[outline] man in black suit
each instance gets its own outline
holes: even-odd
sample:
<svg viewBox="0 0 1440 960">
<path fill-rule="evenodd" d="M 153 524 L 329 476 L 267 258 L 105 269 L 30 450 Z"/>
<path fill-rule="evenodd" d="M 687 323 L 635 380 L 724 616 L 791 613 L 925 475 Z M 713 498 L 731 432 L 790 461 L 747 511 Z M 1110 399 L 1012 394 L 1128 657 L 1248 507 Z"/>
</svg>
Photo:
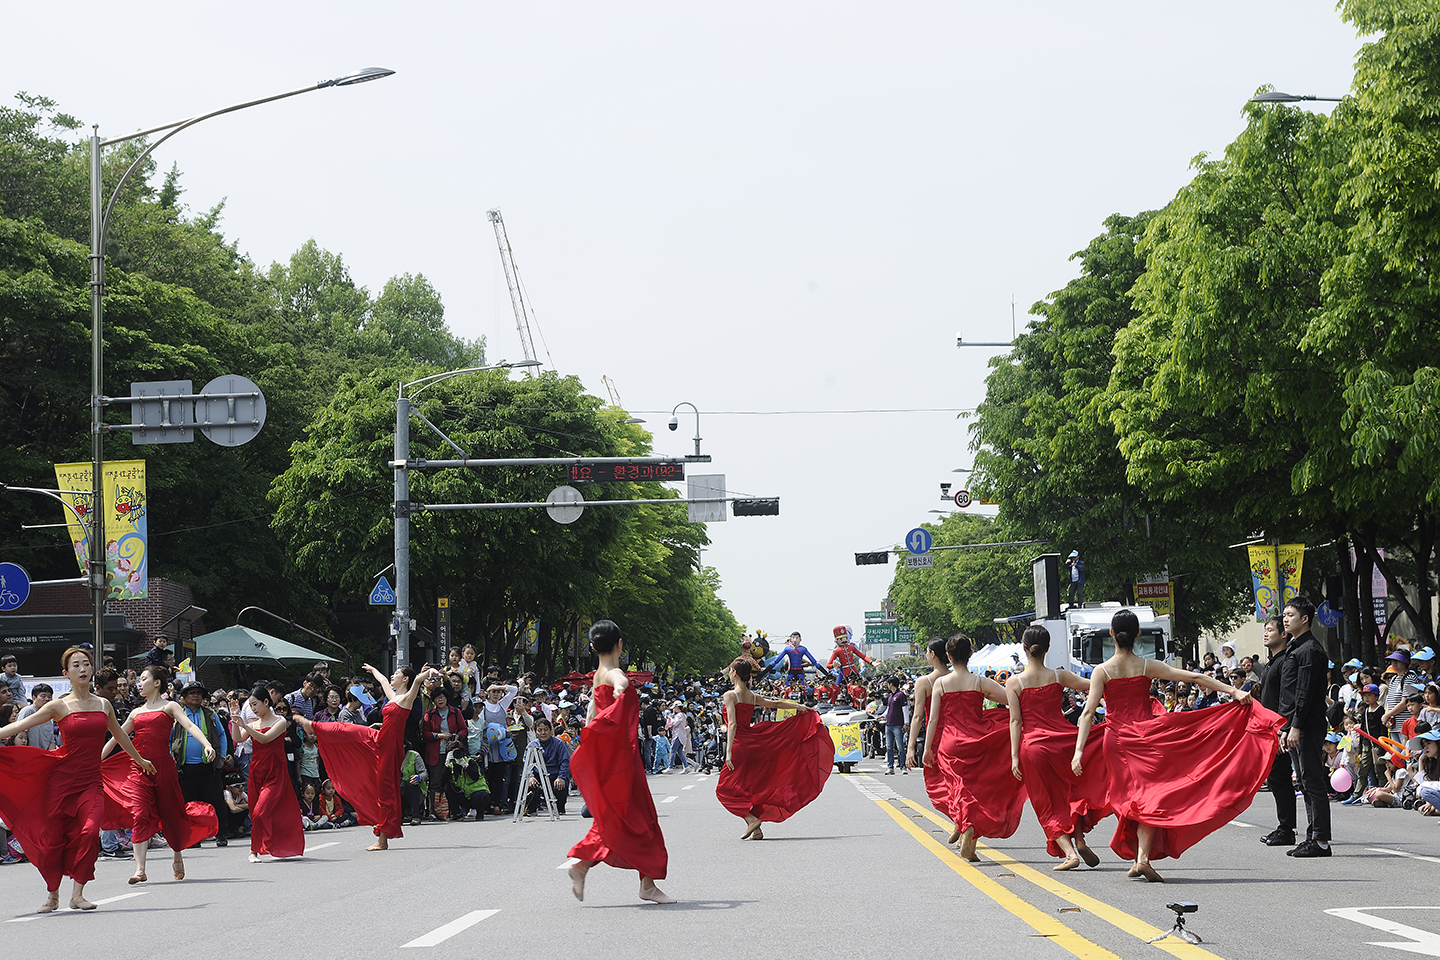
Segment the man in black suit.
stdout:
<svg viewBox="0 0 1440 960">
<path fill-rule="evenodd" d="M 1265 786 L 1272 796 L 1276 807 L 1278 824 L 1275 830 L 1261 838 L 1261 842 L 1269 846 L 1292 846 L 1296 840 L 1295 828 L 1297 816 L 1296 799 L 1293 787 L 1291 753 L 1282 747 L 1277 753 Z M 1264 626 L 1264 644 L 1269 652 L 1269 658 L 1263 669 L 1258 697 L 1262 705 L 1275 712 L 1280 713 L 1281 667 L 1287 654 L 1288 638 L 1284 631 L 1282 617 L 1275 616 L 1268 619 Z"/>
<path fill-rule="evenodd" d="M 1313 603 L 1303 596 L 1297 596 L 1286 604 L 1283 615 L 1286 633 L 1291 637 L 1281 669 L 1279 711 L 1286 721 L 1281 747 L 1291 751 L 1296 765 L 1308 818 L 1307 839 L 1286 854 L 1298 858 L 1327 857 L 1331 856 L 1330 839 L 1329 783 L 1323 747 L 1328 728 L 1326 709 L 1326 694 L 1328 687 L 1328 655 L 1311 631 L 1315 610 Z"/>
</svg>

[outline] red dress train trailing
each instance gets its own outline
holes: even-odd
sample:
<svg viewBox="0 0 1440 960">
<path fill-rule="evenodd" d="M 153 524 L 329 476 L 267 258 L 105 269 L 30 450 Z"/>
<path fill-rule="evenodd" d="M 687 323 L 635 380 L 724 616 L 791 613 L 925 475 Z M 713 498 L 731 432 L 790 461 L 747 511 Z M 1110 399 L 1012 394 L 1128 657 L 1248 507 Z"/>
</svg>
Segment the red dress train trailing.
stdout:
<svg viewBox="0 0 1440 960">
<path fill-rule="evenodd" d="M 1008 761 L 1009 753 L 1008 710 L 1000 708 L 982 709 L 984 696 L 978 690 L 943 692 L 934 777 L 927 768 L 926 785 L 933 805 L 962 830 L 973 828 L 978 837 L 1007 838 L 1018 828 L 1026 795 L 1025 785 L 1013 778 Z"/>
<path fill-rule="evenodd" d="M 313 724 L 321 759 L 338 795 L 354 809 L 359 823 L 372 825 L 375 836 L 402 838 L 401 770 L 404 752 L 404 730 L 410 711 L 392 702 L 383 705 L 381 730 L 357 724 L 318 722 Z"/>
<path fill-rule="evenodd" d="M 252 824 L 251 852 L 284 858 L 302 856 L 305 848 L 304 830 L 299 803 L 290 780 L 286 756 L 286 739 L 282 736 L 265 743 L 253 740 L 248 797 Z"/>
<path fill-rule="evenodd" d="M 132 742 L 138 753 L 155 765 L 155 777 L 147 776 L 126 753 L 117 751 L 100 764 L 106 796 L 103 829 L 131 829 L 134 844 L 145 842 L 163 829 L 167 845 L 174 850 L 184 850 L 218 833 L 218 817 L 209 803 L 185 801 L 180 787 L 177 768 L 170 750 L 173 721 L 163 710 L 133 714 Z"/>
<path fill-rule="evenodd" d="M 1020 766 L 1032 808 L 1047 838 L 1047 851 L 1052 856 L 1061 856 L 1062 852 L 1054 840 L 1061 835 L 1076 834 L 1082 837 L 1099 821 L 1110 814 L 1108 795 L 1110 783 L 1105 763 L 1106 723 L 1094 724 L 1082 756 L 1083 777 L 1075 777 L 1071 768 L 1078 731 L 1062 712 L 1063 685 L 1057 682 L 1020 690 L 1022 733 L 1020 748 Z"/>
<path fill-rule="evenodd" d="M 725 809 L 739 817 L 750 815 L 767 822 L 783 822 L 819 796 L 829 776 L 835 757 L 834 741 L 816 713 L 808 709 L 781 721 L 752 724 L 754 704 L 736 703 L 736 739 L 730 751 L 735 770 L 721 768 L 715 795 Z"/>
<path fill-rule="evenodd" d="M 72 712 L 57 721 L 63 745 L 54 752 L 26 746 L 0 747 L 0 815 L 19 839 L 27 858 L 37 867 L 50 891 L 57 890 L 65 875 L 82 884 L 94 879 L 94 866 L 99 850 L 99 834 L 105 810 L 105 798 L 101 775 L 100 752 L 107 736 L 108 718 L 105 710 Z"/>
<path fill-rule="evenodd" d="M 1158 827 L 1150 859 L 1175 857 L 1247 809 L 1269 774 L 1278 746 L 1277 736 L 1284 719 L 1254 700 L 1247 704 L 1229 703 L 1188 712 L 1166 713 L 1150 695 L 1150 678 L 1141 676 L 1108 680 L 1105 689 L 1108 733 L 1107 752 L 1111 802 L 1120 821 L 1110 847 L 1123 858 L 1135 859 L 1138 823 Z"/>
<path fill-rule="evenodd" d="M 571 773 L 593 818 L 588 834 L 568 852 L 570 857 L 587 861 L 600 861 L 621 869 L 632 869 L 656 881 L 666 877 L 668 856 L 637 742 L 639 721 L 638 696 L 632 684 L 617 700 L 612 686 L 600 685 L 594 691 L 597 715 L 584 729 L 581 742 L 571 757 Z"/>
</svg>

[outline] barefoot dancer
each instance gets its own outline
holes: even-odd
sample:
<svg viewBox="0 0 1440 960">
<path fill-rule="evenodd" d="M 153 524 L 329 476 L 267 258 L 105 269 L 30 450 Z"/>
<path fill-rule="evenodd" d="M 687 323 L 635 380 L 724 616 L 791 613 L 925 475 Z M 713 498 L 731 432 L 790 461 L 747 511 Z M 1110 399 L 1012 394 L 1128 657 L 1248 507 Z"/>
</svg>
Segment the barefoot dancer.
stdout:
<svg viewBox="0 0 1440 960">
<path fill-rule="evenodd" d="M 241 715 L 238 700 L 230 700 L 230 713 L 238 729 L 236 741 L 252 740 L 254 746 L 249 778 L 249 807 L 252 824 L 250 862 L 259 864 L 261 853 L 283 858 L 303 856 L 305 846 L 304 832 L 299 803 L 289 778 L 285 734 L 289 722 L 272 711 L 271 692 L 264 685 L 253 688 L 248 704 L 256 719 L 253 726 L 245 722 Z"/>
<path fill-rule="evenodd" d="M 1164 882 L 1150 860 L 1176 856 L 1248 808 L 1272 767 L 1284 719 L 1252 700 L 1251 695 L 1202 673 L 1190 673 L 1135 654 L 1133 649 L 1140 627 L 1135 613 L 1122 608 L 1111 618 L 1116 654 L 1094 670 L 1071 765 L 1077 776 L 1083 775 L 1082 755 L 1100 699 L 1106 701 L 1106 755 L 1110 801 L 1120 822 L 1110 846 L 1118 855 L 1135 861 L 1127 876 L 1152 882 Z M 1152 678 L 1195 683 L 1231 696 L 1233 702 L 1196 711 L 1165 713 L 1149 694 Z"/>
<path fill-rule="evenodd" d="M 119 725 L 110 702 L 92 693 L 93 659 L 89 650 L 71 647 L 62 655 L 62 669 L 72 688 L 66 696 L 51 701 L 25 719 L 0 728 L 0 741 L 47 721 L 56 721 L 64 744 L 57 752 L 26 746 L 0 748 L 0 815 L 20 840 L 27 858 L 38 868 L 47 885 L 48 899 L 38 912 L 47 913 L 57 910 L 62 874 L 73 879 L 70 908 L 91 911 L 97 906 L 83 898 L 85 885 L 93 879 L 105 802 L 101 776 L 100 753 L 107 731 L 145 774 L 153 777 L 156 767 L 137 752 L 129 737 Z"/>
<path fill-rule="evenodd" d="M 906 755 L 906 765 L 912 768 L 923 765 L 917 762 L 916 750 L 921 729 L 928 731 L 934 683 L 950 673 L 946 639 L 934 637 L 927 645 L 925 656 L 932 669 L 930 673 L 916 679 L 913 694 L 915 707 L 911 722 Z M 922 766 L 927 792 L 932 797 L 932 806 L 942 813 L 950 806 L 945 792 L 948 788 L 934 763 Z"/>
<path fill-rule="evenodd" d="M 136 684 L 144 703 L 130 713 L 121 729 L 132 735 L 137 750 L 154 764 L 155 774 L 147 776 L 127 757 L 115 755 L 101 763 L 107 802 L 104 829 L 131 828 L 136 870 L 129 884 L 147 882 L 146 861 L 149 839 L 163 829 L 165 840 L 173 852 L 172 873 L 176 880 L 184 880 L 185 872 L 182 850 L 218 833 L 219 825 L 216 813 L 209 803 L 195 802 L 187 804 L 182 794 L 175 760 L 170 750 L 173 725 L 178 724 L 201 744 L 206 763 L 213 761 L 216 751 L 197 724 L 190 720 L 178 703 L 161 698 L 170 681 L 169 669 L 156 663 L 144 668 Z M 107 757 L 118 744 L 110 739 L 102 750 L 102 758 Z"/>
<path fill-rule="evenodd" d="M 570 850 L 570 856 L 578 861 L 568 871 L 575 897 L 583 902 L 586 874 L 598 861 L 640 873 L 640 899 L 669 904 L 675 901 L 657 887 L 654 880 L 666 878 L 668 857 L 638 747 L 639 710 L 637 694 L 619 663 L 624 648 L 620 629 L 613 621 L 601 620 L 590 628 L 589 641 L 601 664 L 594 675 L 592 700 L 581 743 L 572 756 L 571 772 L 594 819 L 588 834 Z"/>
<path fill-rule="evenodd" d="M 416 680 L 416 670 L 409 665 L 401 666 L 388 681 L 376 668 L 364 663 L 363 668 L 373 676 L 384 691 L 387 701 L 382 711 L 381 730 L 355 724 L 308 721 L 296 714 L 292 719 L 315 736 L 324 765 L 338 793 L 355 811 L 359 823 L 372 825 L 376 839 L 367 851 L 388 850 L 388 839 L 402 837 L 401 767 L 404 754 L 404 731 L 414 702 L 426 677 L 441 675 L 438 670 L 427 668 Z"/>
<path fill-rule="evenodd" d="M 723 695 L 727 729 L 727 757 L 716 787 L 716 797 L 728 811 L 745 819 L 747 828 L 741 839 L 763 840 L 762 821 L 782 822 L 819 796 L 828 778 L 835 756 L 833 739 L 815 711 L 792 701 L 770 699 L 753 693 L 749 686 L 753 671 L 751 658 L 741 656 L 728 668 L 735 688 Z M 752 724 L 754 708 L 794 709 L 798 712 L 787 720 Z"/>
</svg>

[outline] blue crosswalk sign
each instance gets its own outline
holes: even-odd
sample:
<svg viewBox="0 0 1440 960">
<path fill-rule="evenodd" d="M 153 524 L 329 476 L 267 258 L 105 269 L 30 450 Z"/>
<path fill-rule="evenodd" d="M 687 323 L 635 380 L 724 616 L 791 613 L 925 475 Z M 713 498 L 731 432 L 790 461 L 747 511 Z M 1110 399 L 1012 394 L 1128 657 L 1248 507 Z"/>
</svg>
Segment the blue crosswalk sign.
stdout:
<svg viewBox="0 0 1440 960">
<path fill-rule="evenodd" d="M 908 532 L 904 541 L 907 549 L 911 554 L 925 554 L 931 551 L 933 539 L 931 533 L 922 527 L 917 527 Z"/>
<path fill-rule="evenodd" d="M 396 601 L 396 596 L 386 577 L 382 576 L 372 590 L 369 596 L 369 605 L 394 605 Z"/>
</svg>

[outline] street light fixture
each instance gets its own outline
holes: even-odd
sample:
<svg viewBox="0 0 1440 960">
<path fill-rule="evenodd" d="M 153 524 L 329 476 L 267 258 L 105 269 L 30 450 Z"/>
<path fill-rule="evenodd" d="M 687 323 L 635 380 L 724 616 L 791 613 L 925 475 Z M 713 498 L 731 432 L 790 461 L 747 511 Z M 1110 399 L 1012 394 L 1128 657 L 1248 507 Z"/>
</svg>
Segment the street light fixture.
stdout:
<svg viewBox="0 0 1440 960">
<path fill-rule="evenodd" d="M 1250 98 L 1248 102 L 1255 103 L 1291 103 L 1309 101 L 1341 102 L 1343 98 L 1324 97 L 1313 95 L 1297 95 L 1276 91 L 1269 91 Z"/>
<path fill-rule="evenodd" d="M 104 247 L 112 214 L 125 182 L 154 150 L 177 133 L 212 117 L 333 86 L 347 86 L 392 75 L 395 71 L 379 67 L 368 67 L 344 76 L 276 95 L 232 105 L 203 114 L 102 141 L 98 133 L 98 125 L 93 126 L 90 145 L 92 360 L 92 478 L 88 562 L 88 582 L 92 600 L 93 642 L 97 658 L 103 653 L 106 583 L 103 494 L 104 437 L 107 431 L 103 413 L 108 401 L 103 392 L 103 331 Z M 162 131 L 169 131 L 140 153 L 120 177 L 108 202 L 103 200 L 102 163 L 104 148 Z"/>
<path fill-rule="evenodd" d="M 409 569 L 410 547 L 409 524 L 410 509 L 409 492 L 409 422 L 412 412 L 451 445 L 456 446 L 426 419 L 411 408 L 412 401 L 429 386 L 467 373 L 540 366 L 539 360 L 523 360 L 447 371 L 400 384 L 397 394 L 397 408 L 395 438 L 394 493 L 394 538 L 395 604 L 396 668 L 410 663 L 410 596 Z M 406 389 L 419 387 L 408 397 Z M 463 457 L 469 455 L 460 450 Z"/>
</svg>

